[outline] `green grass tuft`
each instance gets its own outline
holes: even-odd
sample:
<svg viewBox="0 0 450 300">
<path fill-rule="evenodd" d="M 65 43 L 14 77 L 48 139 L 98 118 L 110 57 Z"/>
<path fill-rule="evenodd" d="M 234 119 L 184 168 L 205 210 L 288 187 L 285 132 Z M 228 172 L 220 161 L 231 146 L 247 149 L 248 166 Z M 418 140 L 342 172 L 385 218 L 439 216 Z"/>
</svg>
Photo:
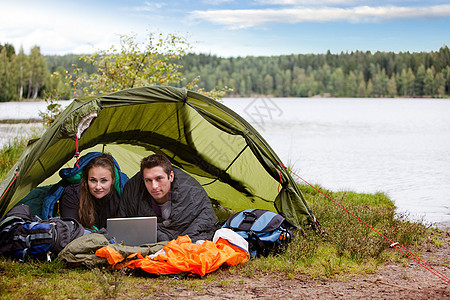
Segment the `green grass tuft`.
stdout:
<svg viewBox="0 0 450 300">
<path fill-rule="evenodd" d="M 1 181 L 8 172 L 14 165 L 18 160 L 25 149 L 27 145 L 27 140 L 23 139 L 18 139 L 16 138 L 3 147 L 0 151 L 0 179 Z"/>
</svg>

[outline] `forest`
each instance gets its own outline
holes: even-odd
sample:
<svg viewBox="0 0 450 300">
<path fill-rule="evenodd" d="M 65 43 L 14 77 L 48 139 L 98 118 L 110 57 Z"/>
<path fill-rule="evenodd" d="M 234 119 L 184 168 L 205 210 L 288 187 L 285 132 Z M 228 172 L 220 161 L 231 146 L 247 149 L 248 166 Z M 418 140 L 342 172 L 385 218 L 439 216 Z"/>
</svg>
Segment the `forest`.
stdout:
<svg viewBox="0 0 450 300">
<path fill-rule="evenodd" d="M 398 53 L 361 51 L 319 54 L 297 54 L 274 56 L 219 57 L 214 55 L 189 53 L 182 56 L 176 63 L 180 65 L 181 81 L 172 85 L 183 87 L 196 78 L 198 87 L 207 90 L 218 88 L 228 88 L 227 97 L 250 97 L 263 95 L 277 97 L 375 97 L 409 97 L 448 98 L 450 94 L 450 52 L 448 46 L 444 45 L 436 51 L 415 53 L 405 52 Z M 26 55 L 23 49 L 16 51 L 11 44 L 0 44 L 0 102 L 43 99 L 48 92 L 59 86 L 62 91 L 58 95 L 60 99 L 71 99 L 75 92 L 71 86 L 63 82 L 61 78 L 51 75 L 57 72 L 70 77 L 76 76 L 75 67 L 80 67 L 88 75 L 96 72 L 95 67 L 82 60 L 79 55 L 42 55 L 39 46 L 33 47 Z"/>
</svg>

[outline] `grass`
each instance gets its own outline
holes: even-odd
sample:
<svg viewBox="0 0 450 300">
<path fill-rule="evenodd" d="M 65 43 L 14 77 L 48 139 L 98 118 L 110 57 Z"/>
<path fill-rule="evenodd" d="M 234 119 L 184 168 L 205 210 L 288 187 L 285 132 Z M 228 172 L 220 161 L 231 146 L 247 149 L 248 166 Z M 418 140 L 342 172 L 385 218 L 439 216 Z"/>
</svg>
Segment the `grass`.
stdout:
<svg viewBox="0 0 450 300">
<path fill-rule="evenodd" d="M 25 149 L 27 145 L 27 141 L 24 139 L 19 139 L 15 138 L 6 145 L 0 150 L 0 180 L 4 178 L 4 177 L 8 172 L 14 165 L 20 157 L 20 156 Z"/>
<path fill-rule="evenodd" d="M 362 220 L 391 240 L 399 243 L 411 250 L 415 249 L 429 241 L 439 246 L 440 237 L 427 226 L 408 220 L 408 216 L 395 213 L 395 206 L 384 193 L 362 194 L 350 192 L 333 192 L 325 190 L 318 185 L 314 188 L 304 185 L 299 185 L 306 199 L 322 226 L 326 231 L 326 235 L 318 235 L 308 230 L 306 238 L 298 233 L 283 253 L 252 260 L 243 265 L 220 269 L 202 278 L 182 275 L 162 276 L 143 275 L 132 271 L 111 271 L 104 269 L 75 268 L 56 261 L 45 263 L 31 261 L 22 263 L 6 259 L 0 258 L 0 299 L 63 299 L 72 298 L 81 299 L 96 298 L 105 299 L 152 298 L 156 297 L 175 298 L 179 291 L 191 290 L 193 294 L 207 292 L 209 285 L 227 289 L 237 284 L 242 284 L 243 278 L 256 279 L 266 275 L 275 280 L 294 279 L 303 276 L 326 279 L 340 275 L 365 274 L 374 272 L 387 261 L 406 263 L 402 254 L 390 247 L 391 243 L 353 217 L 316 190 L 317 188 L 356 215 Z M 24 143 L 17 141 L 0 151 L 0 173 L 1 179 L 11 165 L 16 161 L 24 147 Z"/>
</svg>

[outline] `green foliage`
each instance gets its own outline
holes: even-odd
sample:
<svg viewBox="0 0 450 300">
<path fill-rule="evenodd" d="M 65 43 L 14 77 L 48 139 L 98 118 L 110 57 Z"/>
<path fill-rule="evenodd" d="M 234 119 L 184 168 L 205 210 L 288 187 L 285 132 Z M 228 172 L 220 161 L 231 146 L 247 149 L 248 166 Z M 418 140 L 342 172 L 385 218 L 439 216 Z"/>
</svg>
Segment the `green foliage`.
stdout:
<svg viewBox="0 0 450 300">
<path fill-rule="evenodd" d="M 424 241 L 429 233 L 429 229 L 421 223 L 409 220 L 407 215 L 395 213 L 395 207 L 388 197 L 382 193 L 376 193 L 375 195 L 346 192 L 333 193 L 326 191 L 319 193 L 317 191 L 311 192 L 311 188 L 304 188 L 306 198 L 315 214 L 327 232 L 327 238 L 335 247 L 337 256 L 348 258 L 357 262 L 361 262 L 369 257 L 376 259 L 382 259 L 392 242 L 397 242 L 405 246 L 418 246 Z M 349 211 L 349 213 L 336 204 L 338 203 Z M 356 215 L 360 220 L 350 214 Z M 334 204 L 330 199 L 334 199 Z"/>
<path fill-rule="evenodd" d="M 442 97 L 448 97 L 450 88 L 449 82 L 450 58 L 448 46 L 443 46 L 439 51 L 427 53 L 404 53 L 380 52 L 372 53 L 359 51 L 334 55 L 329 52 L 325 54 L 299 54 L 265 57 L 254 57 L 220 58 L 212 55 L 196 54 L 188 54 L 181 59 L 186 79 L 180 85 L 200 75 L 198 85 L 207 88 L 214 86 L 222 87 L 227 86 L 234 91 L 229 95 L 240 96 L 251 96 L 263 94 L 278 97 L 309 97 L 317 95 L 340 97 Z"/>
<path fill-rule="evenodd" d="M 335 193 L 323 189 L 319 186 L 311 187 L 307 185 L 300 185 L 302 190 L 312 210 L 326 232 L 323 236 L 307 232 L 307 236 L 302 235 L 298 232 L 293 240 L 289 245 L 285 253 L 250 261 L 247 266 L 242 266 L 242 272 L 249 277 L 260 276 L 258 274 L 272 272 L 283 273 L 290 276 L 300 273 L 307 274 L 311 276 L 329 278 L 340 274 L 373 272 L 388 259 L 398 260 L 404 256 L 390 247 L 390 242 L 351 215 L 342 208 L 344 207 L 387 238 L 412 250 L 424 243 L 430 234 L 430 229 L 420 223 L 410 221 L 406 215 L 400 215 L 395 212 L 395 206 L 384 193 L 377 193 L 373 195 L 350 192 L 341 192 Z M 340 203 L 341 207 L 334 202 Z"/>
<path fill-rule="evenodd" d="M 30 63 L 30 69 L 28 81 L 28 89 L 26 98 L 36 100 L 38 96 L 42 96 L 43 91 L 46 81 L 50 77 L 47 66 L 45 58 L 41 55 L 40 51 L 40 47 L 36 46 L 31 49 L 31 53 L 29 57 Z"/>
<path fill-rule="evenodd" d="M 41 97 L 45 89 L 49 74 L 45 59 L 40 52 L 40 47 L 36 46 L 32 47 L 30 55 L 25 55 L 23 49 L 20 49 L 19 53 L 16 55 L 13 47 L 6 44 L 3 48 L 0 44 L 0 101 L 21 101 L 25 98 L 36 100 L 37 98 Z"/>
<path fill-rule="evenodd" d="M 51 98 L 49 98 L 45 100 L 47 103 L 47 111 L 43 112 L 39 112 L 39 116 L 43 119 L 43 123 L 45 126 L 49 126 L 54 122 L 58 115 L 62 112 L 61 105 Z"/>
<path fill-rule="evenodd" d="M 45 100 L 47 104 L 47 111 L 43 112 L 39 112 L 39 115 L 42 119 L 45 126 L 50 126 L 55 120 L 62 111 L 62 107 L 61 104 L 57 103 L 57 99 L 64 99 L 67 95 L 71 93 L 71 80 L 72 76 L 66 71 L 62 70 L 63 71 L 55 71 L 52 75 L 50 79 L 50 87 L 45 94 Z"/>
<path fill-rule="evenodd" d="M 67 71 L 57 71 L 53 73 L 50 87 L 46 96 L 48 104 L 46 112 L 41 114 L 45 124 L 50 125 L 61 112 L 60 105 L 54 101 L 69 93 L 72 86 L 74 97 L 81 97 L 107 93 L 135 87 L 157 85 L 177 85 L 183 78 L 180 70 L 182 66 L 176 63 L 186 52 L 190 47 L 184 38 L 170 34 L 165 37 L 162 33 L 157 36 L 151 33 L 144 42 L 138 44 L 136 36 L 120 35 L 121 48 L 117 50 L 114 46 L 107 50 L 100 50 L 92 54 L 79 56 L 84 66 L 92 66 L 94 71 L 90 73 L 83 68 L 75 65 L 72 71 L 73 75 Z M 187 83 L 187 88 L 217 99 L 222 97 L 231 89 L 225 88 L 219 89 L 213 88 L 210 92 L 198 87 L 197 83 L 199 79 L 198 77 Z"/>
<path fill-rule="evenodd" d="M 178 83 L 180 80 L 181 74 L 179 70 L 181 66 L 173 62 L 185 54 L 189 46 L 185 39 L 171 34 L 164 36 L 160 34 L 156 37 L 151 33 L 145 41 L 141 43 L 136 42 L 136 36 L 132 36 L 120 35 L 120 42 L 121 46 L 118 50 L 114 46 L 107 50 L 100 50 L 90 55 L 82 55 L 81 59 L 86 63 L 94 66 L 95 72 L 91 74 L 85 73 L 82 68 L 76 68 L 75 73 L 77 77 L 74 81 L 74 87 L 82 90 L 82 96 L 108 93 L 133 87 L 155 85 L 168 85 Z"/>
<path fill-rule="evenodd" d="M 76 95 L 85 96 L 112 92 L 129 88 L 142 86 L 161 85 L 165 86 L 170 85 L 177 85 L 184 79 L 181 72 L 182 66 L 177 63 L 187 52 L 191 47 L 184 38 L 171 34 L 164 36 L 162 33 L 157 35 L 150 33 L 147 39 L 143 43 L 138 43 L 135 36 L 130 36 L 124 35 L 120 36 L 121 44 L 121 49 L 116 49 L 113 47 L 106 51 L 98 51 L 90 55 L 83 55 L 79 58 L 87 65 L 94 66 L 95 72 L 91 73 L 85 72 L 82 67 L 75 67 L 74 72 L 76 78 L 73 82 Z M 215 99 L 219 99 L 232 90 L 225 87 L 219 89 L 214 86 L 208 91 L 198 86 L 199 77 L 198 76 L 187 82 L 185 88 L 193 90 Z"/>
<path fill-rule="evenodd" d="M 198 87 L 198 82 L 200 78 L 198 75 L 197 77 L 192 80 L 194 81 L 189 82 L 184 88 L 195 91 L 213 99 L 218 100 L 222 98 L 228 93 L 233 91 L 233 89 L 226 87 L 220 89 L 214 88 L 213 89 L 209 91 L 205 91 L 204 87 L 203 89 Z"/>
<path fill-rule="evenodd" d="M 17 92 L 15 91 L 15 87 L 14 83 L 16 79 L 16 71 L 13 67 L 13 62 L 15 58 L 15 54 L 11 48 L 5 46 L 0 48 L 0 100 L 1 102 L 14 100 L 17 96 Z"/>
<path fill-rule="evenodd" d="M 331 54 L 298 54 L 264 57 L 251 57 L 223 58 L 211 55 L 188 53 L 190 46 L 184 38 L 173 35 L 152 34 L 143 42 L 138 44 L 136 36 L 121 35 L 121 47 L 117 49 L 113 47 L 106 51 L 98 51 L 91 55 L 42 56 L 38 47 L 33 47 L 30 55 L 25 55 L 22 48 L 17 55 L 11 45 L 0 46 L 0 101 L 12 101 L 30 98 L 34 99 L 43 97 L 55 86 L 50 74 L 56 73 L 72 75 L 74 85 L 70 86 L 70 90 L 60 94 L 61 99 L 68 99 L 74 95 L 78 97 L 144 85 L 170 85 L 189 88 L 218 100 L 225 95 L 246 97 L 264 94 L 279 97 L 309 97 L 317 95 L 341 97 L 448 97 L 450 93 L 450 50 L 445 44 L 437 51 L 415 53 L 371 52 L 358 51 L 349 53 Z"/>
</svg>

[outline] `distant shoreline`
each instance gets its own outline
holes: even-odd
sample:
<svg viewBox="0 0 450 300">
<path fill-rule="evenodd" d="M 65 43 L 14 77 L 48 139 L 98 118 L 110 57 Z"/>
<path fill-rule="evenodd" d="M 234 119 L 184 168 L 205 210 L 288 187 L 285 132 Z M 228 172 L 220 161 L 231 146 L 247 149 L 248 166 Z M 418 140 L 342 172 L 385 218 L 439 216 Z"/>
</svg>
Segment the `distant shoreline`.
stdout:
<svg viewBox="0 0 450 300">
<path fill-rule="evenodd" d="M 0 124 L 20 124 L 37 123 L 41 123 L 44 121 L 41 119 L 36 119 L 32 118 L 34 119 L 6 119 L 0 120 Z"/>
</svg>

